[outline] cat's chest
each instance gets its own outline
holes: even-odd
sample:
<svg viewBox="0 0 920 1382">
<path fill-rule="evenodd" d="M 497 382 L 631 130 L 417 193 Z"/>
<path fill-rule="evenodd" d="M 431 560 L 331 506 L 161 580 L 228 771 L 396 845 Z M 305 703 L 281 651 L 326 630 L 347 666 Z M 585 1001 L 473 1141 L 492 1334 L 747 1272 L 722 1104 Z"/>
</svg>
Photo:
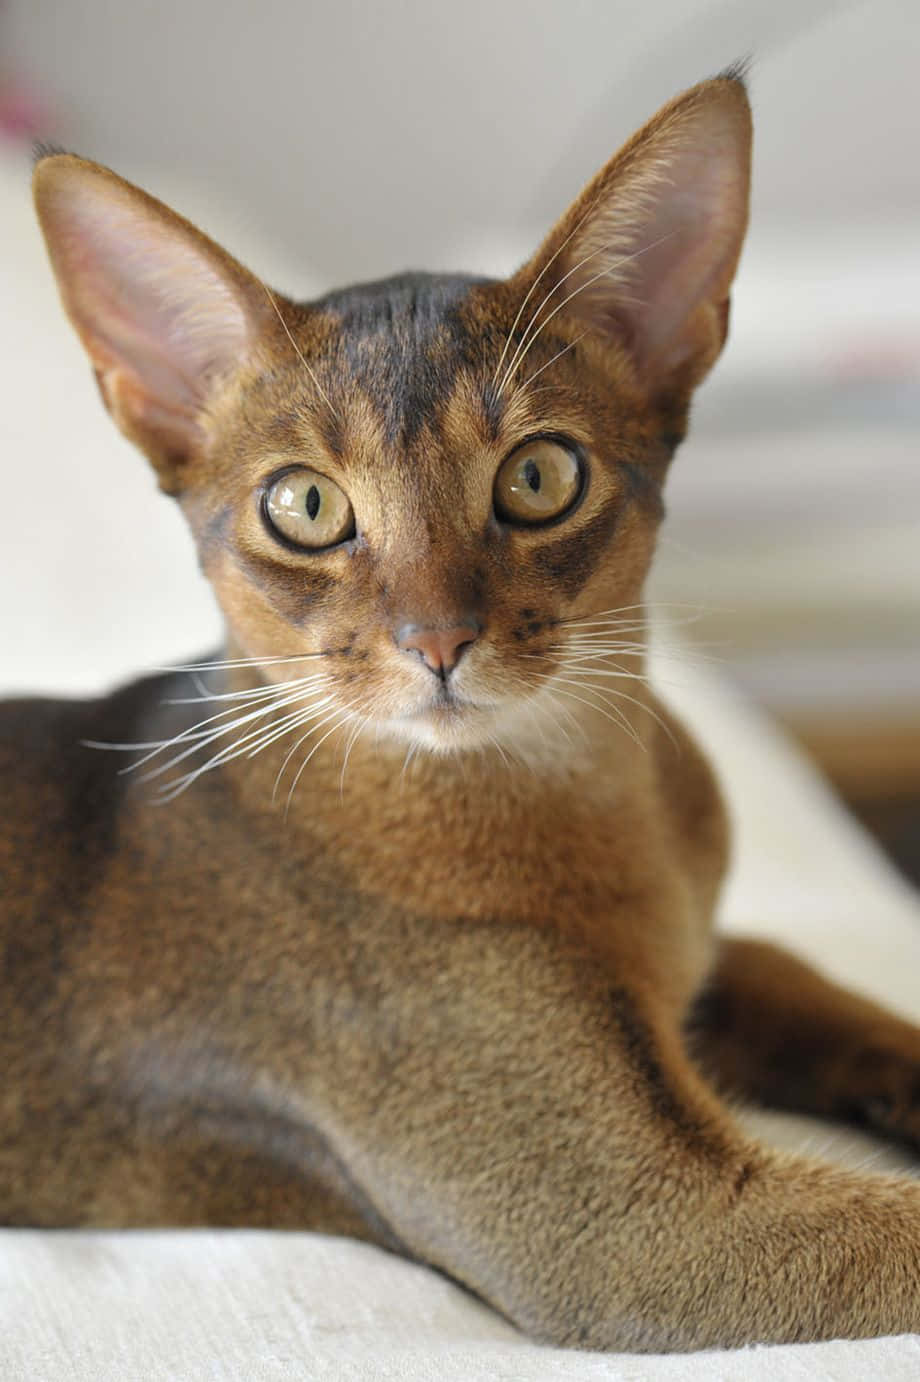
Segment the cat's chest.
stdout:
<svg viewBox="0 0 920 1382">
<path fill-rule="evenodd" d="M 680 1003 L 698 981 L 698 947 L 684 922 L 694 909 L 684 881 L 662 852 L 653 814 L 627 797 L 541 793 L 512 803 L 470 799 L 385 795 L 365 804 L 306 798 L 303 814 L 285 822 L 282 812 L 250 811 L 214 786 L 197 799 L 189 792 L 165 811 L 139 802 L 121 831 L 121 843 L 99 895 L 93 965 L 154 1010 L 208 1011 L 214 1021 L 256 1011 L 265 1022 L 319 1023 L 326 1008 L 375 1009 L 383 992 L 392 995 L 417 982 L 421 951 L 433 950 L 427 968 L 443 972 L 458 936 L 470 930 L 511 935 L 537 931 L 588 944 L 599 958 L 640 978 L 654 956 L 667 956 L 665 971 L 646 976 Z M 421 1001 L 423 986 L 406 1002 Z"/>
<path fill-rule="evenodd" d="M 324 912 L 329 900 L 348 892 L 434 919 L 518 919 L 555 914 L 561 908 L 595 910 L 600 900 L 622 894 L 645 875 L 637 851 L 653 848 L 648 824 L 636 806 L 613 792 L 580 799 L 571 793 L 542 792 L 522 799 L 502 798 L 500 785 L 490 797 L 481 787 L 465 792 L 408 797 L 398 789 L 363 806 L 334 799 L 318 802 L 314 813 L 282 832 L 290 887 L 317 913 Z M 276 849 L 271 829 L 262 836 L 261 848 Z"/>
</svg>

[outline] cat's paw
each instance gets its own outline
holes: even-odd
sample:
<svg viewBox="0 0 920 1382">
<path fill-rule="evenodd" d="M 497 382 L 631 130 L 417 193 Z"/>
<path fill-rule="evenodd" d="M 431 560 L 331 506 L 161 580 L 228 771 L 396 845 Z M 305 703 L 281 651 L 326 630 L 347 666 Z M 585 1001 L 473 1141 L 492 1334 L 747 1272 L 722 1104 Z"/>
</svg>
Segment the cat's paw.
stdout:
<svg viewBox="0 0 920 1382">
<path fill-rule="evenodd" d="M 841 1100 L 847 1116 L 884 1135 L 907 1143 L 920 1153 L 920 1031 L 914 1040 L 902 1047 L 870 1046 L 859 1053 L 842 1080 Z"/>
</svg>

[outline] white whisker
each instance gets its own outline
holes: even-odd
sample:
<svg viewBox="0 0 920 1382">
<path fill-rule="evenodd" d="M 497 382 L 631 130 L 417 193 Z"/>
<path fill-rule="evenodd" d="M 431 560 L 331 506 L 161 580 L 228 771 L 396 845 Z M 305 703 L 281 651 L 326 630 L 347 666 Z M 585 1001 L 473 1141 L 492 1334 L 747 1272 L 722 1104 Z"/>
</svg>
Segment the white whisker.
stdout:
<svg viewBox="0 0 920 1382">
<path fill-rule="evenodd" d="M 341 716 L 321 738 L 312 747 L 297 771 L 289 790 L 285 806 L 284 819 L 287 819 L 294 792 L 302 775 L 313 756 L 321 746 L 331 735 L 351 718 L 354 713 L 350 710 L 345 710 Z"/>
<path fill-rule="evenodd" d="M 585 257 L 562 277 L 545 297 L 531 318 L 520 343 L 511 360 L 499 387 L 499 395 L 503 392 L 509 379 L 520 366 L 528 353 L 550 321 L 576 297 L 602 278 L 610 277 L 619 269 L 660 245 L 676 232 L 671 231 L 650 244 L 629 255 L 622 256 L 614 264 L 592 276 L 566 296 L 528 336 L 547 302 L 563 283 L 592 259 L 612 248 L 613 242 L 603 245 Z"/>
<path fill-rule="evenodd" d="M 255 720 L 262 718 L 287 705 L 304 699 L 312 693 L 312 688 L 303 688 L 294 684 L 285 684 L 283 688 L 275 688 L 275 693 L 256 709 L 241 715 L 232 707 L 219 712 L 182 731 L 170 739 L 150 745 L 121 745 L 116 747 L 127 749 L 150 748 L 149 752 L 134 763 L 119 771 L 123 774 L 134 772 L 161 753 L 184 744 L 192 744 L 189 749 L 172 763 L 178 761 L 217 738 Z M 139 780 L 158 775 L 163 768 L 146 775 Z M 236 719 L 224 720 L 227 715 L 236 715 Z"/>
<path fill-rule="evenodd" d="M 340 793 L 340 800 L 344 800 L 344 784 L 346 772 L 350 756 L 358 737 L 365 726 L 365 721 L 361 718 L 357 718 L 355 725 L 347 741 L 344 753 L 343 758 L 339 787 Z"/>
<path fill-rule="evenodd" d="M 544 276 L 578 231 L 594 211 L 600 199 L 598 196 L 589 206 L 544 265 L 532 283 L 520 306 L 507 336 L 506 341 L 491 381 L 493 388 L 506 356 L 509 347 L 527 304 Z M 558 284 L 543 298 L 545 302 Z"/>
<path fill-rule="evenodd" d="M 570 350 L 574 349 L 588 333 L 587 330 L 554 354 L 551 359 L 534 371 L 520 388 L 518 392 L 522 394 L 528 390 L 536 378 Z"/>
<path fill-rule="evenodd" d="M 328 657 L 329 652 L 315 651 L 314 652 L 276 657 L 262 657 L 242 658 L 157 667 L 153 670 L 168 673 L 190 673 L 255 667 L 302 661 Z"/>
<path fill-rule="evenodd" d="M 578 686 L 582 689 L 592 691 L 594 695 L 601 696 L 601 692 L 590 688 L 581 688 L 581 683 L 577 682 L 570 683 L 564 678 L 552 676 L 552 689 L 554 693 L 578 701 L 616 724 L 639 746 L 645 750 L 645 746 L 642 742 L 635 728 L 622 712 L 617 707 L 608 705 L 606 709 L 599 705 L 595 701 L 589 700 L 567 688 L 571 685 Z"/>
<path fill-rule="evenodd" d="M 619 700 L 627 701 L 643 710 L 653 719 L 668 736 L 675 748 L 679 747 L 676 739 L 670 728 L 654 708 L 645 701 L 632 696 L 619 688 L 607 686 L 598 687 L 584 679 L 581 684 L 597 693 L 615 697 Z"/>
<path fill-rule="evenodd" d="M 295 341 L 273 295 L 265 283 L 260 283 L 266 294 L 285 332 L 289 341 L 300 361 L 320 395 L 328 406 L 334 417 L 341 420 L 340 416 L 326 393 L 320 384 L 318 378 Z"/>
<path fill-rule="evenodd" d="M 232 692 L 208 693 L 194 697 L 177 697 L 164 699 L 163 705 L 176 705 L 199 704 L 203 702 L 240 701 L 254 701 L 268 698 L 296 686 L 305 686 L 330 680 L 328 673 L 317 673 L 310 677 L 284 682 L 274 683 Z"/>
<path fill-rule="evenodd" d="M 268 735 L 275 738 L 283 725 L 292 728 L 298 717 L 309 712 L 300 707 L 267 729 L 263 724 L 252 730 L 221 750 L 187 776 L 191 783 L 206 772 L 249 751 L 253 740 Z M 219 738 L 255 718 L 261 718 L 280 707 L 274 706 L 263 710 L 256 715 L 251 714 L 227 726 L 222 727 L 202 743 L 195 743 L 173 758 L 142 775 L 138 781 L 146 782 L 154 779 L 169 771 L 194 753 L 214 742 Z M 282 704 L 289 704 L 304 697 L 286 699 Z"/>
</svg>

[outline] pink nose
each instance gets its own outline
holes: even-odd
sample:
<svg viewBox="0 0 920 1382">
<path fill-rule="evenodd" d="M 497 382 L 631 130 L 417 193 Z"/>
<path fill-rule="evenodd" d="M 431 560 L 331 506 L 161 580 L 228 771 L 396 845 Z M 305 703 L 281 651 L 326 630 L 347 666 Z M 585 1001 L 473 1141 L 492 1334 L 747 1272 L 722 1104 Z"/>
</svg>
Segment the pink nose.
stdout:
<svg viewBox="0 0 920 1382">
<path fill-rule="evenodd" d="M 445 676 L 454 669 L 465 647 L 476 640 L 480 628 L 472 622 L 446 629 L 425 628 L 410 624 L 402 626 L 396 633 L 396 644 L 402 651 L 417 651 L 428 667 L 439 676 Z"/>
</svg>

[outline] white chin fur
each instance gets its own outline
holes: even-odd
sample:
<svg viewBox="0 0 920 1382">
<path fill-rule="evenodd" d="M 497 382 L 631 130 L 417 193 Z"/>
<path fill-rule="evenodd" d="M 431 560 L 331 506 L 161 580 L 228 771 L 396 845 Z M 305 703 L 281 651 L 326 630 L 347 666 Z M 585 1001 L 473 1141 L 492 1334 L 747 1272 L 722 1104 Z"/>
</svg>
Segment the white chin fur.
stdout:
<svg viewBox="0 0 920 1382">
<path fill-rule="evenodd" d="M 380 733 L 402 744 L 440 754 L 460 753 L 481 748 L 494 740 L 497 717 L 492 712 L 480 710 L 454 712 L 450 717 L 424 714 L 384 720 L 379 722 Z"/>
<path fill-rule="evenodd" d="M 512 761 L 524 762 L 532 769 L 541 768 L 555 774 L 573 756 L 583 737 L 575 733 L 573 745 L 571 731 L 575 717 L 568 715 L 564 734 L 561 729 L 558 716 L 538 696 L 504 701 L 494 706 L 472 706 L 458 710 L 449 716 L 424 712 L 379 720 L 378 728 L 379 735 L 405 746 L 443 756 L 493 749 L 504 758 L 507 751 Z"/>
</svg>

